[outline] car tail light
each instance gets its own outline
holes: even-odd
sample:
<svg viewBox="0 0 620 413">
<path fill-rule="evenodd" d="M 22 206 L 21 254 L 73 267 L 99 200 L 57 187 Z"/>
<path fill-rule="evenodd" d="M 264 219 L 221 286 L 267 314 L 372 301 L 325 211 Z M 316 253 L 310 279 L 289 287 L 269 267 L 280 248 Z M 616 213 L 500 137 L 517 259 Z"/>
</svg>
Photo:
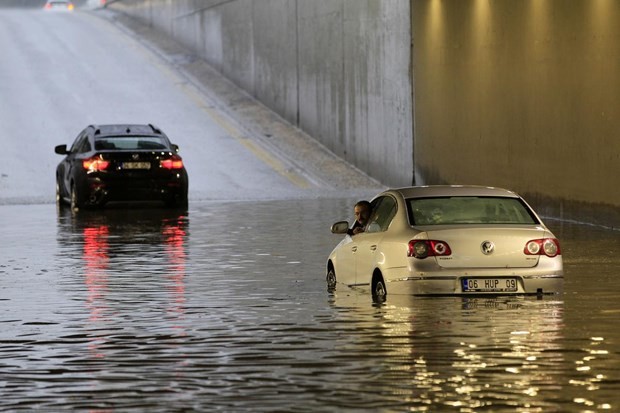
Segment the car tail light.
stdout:
<svg viewBox="0 0 620 413">
<path fill-rule="evenodd" d="M 447 256 L 451 255 L 451 250 L 449 246 L 446 242 L 442 241 L 434 240 L 411 240 L 408 244 L 408 251 L 407 256 L 416 258 L 423 259 L 429 256 Z"/>
<path fill-rule="evenodd" d="M 162 160 L 160 162 L 160 166 L 165 169 L 169 169 L 171 170 L 178 169 L 182 169 L 183 167 L 183 162 L 181 157 L 177 155 L 173 155 L 171 158 Z"/>
<path fill-rule="evenodd" d="M 91 157 L 93 158 L 84 159 L 82 163 L 85 170 L 86 168 L 89 172 L 93 172 L 105 170 L 109 165 L 110 162 L 99 157 Z"/>
<path fill-rule="evenodd" d="M 544 238 L 542 239 L 536 239 L 528 241 L 524 249 L 524 253 L 527 255 L 545 255 L 549 257 L 554 257 L 561 254 L 560 244 L 558 240 L 554 238 Z"/>
</svg>

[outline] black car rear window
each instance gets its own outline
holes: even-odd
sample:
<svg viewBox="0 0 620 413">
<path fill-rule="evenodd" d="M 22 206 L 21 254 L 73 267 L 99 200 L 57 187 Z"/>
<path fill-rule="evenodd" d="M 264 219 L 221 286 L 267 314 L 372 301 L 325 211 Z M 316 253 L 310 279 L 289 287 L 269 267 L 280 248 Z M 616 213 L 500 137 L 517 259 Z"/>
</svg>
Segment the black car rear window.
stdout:
<svg viewBox="0 0 620 413">
<path fill-rule="evenodd" d="M 155 136 L 120 136 L 118 137 L 112 136 L 97 138 L 95 141 L 95 149 L 98 150 L 170 150 L 167 142 L 164 138 Z"/>
<path fill-rule="evenodd" d="M 411 225 L 445 225 L 468 224 L 538 224 L 536 217 L 522 200 L 518 198 L 500 197 L 486 197 L 458 196 L 456 197 L 416 198 L 407 200 L 409 219 Z"/>
</svg>

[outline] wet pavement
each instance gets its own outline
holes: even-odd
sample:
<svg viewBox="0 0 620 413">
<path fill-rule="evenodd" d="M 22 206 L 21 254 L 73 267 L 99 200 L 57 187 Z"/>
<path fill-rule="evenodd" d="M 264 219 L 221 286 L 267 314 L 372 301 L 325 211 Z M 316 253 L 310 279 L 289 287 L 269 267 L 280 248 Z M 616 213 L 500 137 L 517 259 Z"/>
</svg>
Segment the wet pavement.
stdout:
<svg viewBox="0 0 620 413">
<path fill-rule="evenodd" d="M 391 295 L 385 304 L 373 304 L 367 291 L 340 288 L 330 295 L 324 283 L 324 261 L 339 238 L 328 231 L 332 222 L 349 217 L 351 199 L 296 199 L 275 201 L 193 202 L 188 213 L 158 209 L 113 209 L 75 214 L 52 205 L 1 205 L 0 270 L 0 411 L 42 411 L 73 410 L 99 412 L 129 411 L 324 412 L 330 411 L 527 412 L 584 412 L 617 411 L 620 407 L 620 332 L 615 327 L 620 316 L 619 232 L 555 221 L 546 221 L 562 242 L 566 273 L 565 292 L 562 296 L 474 298 L 414 298 Z"/>
</svg>

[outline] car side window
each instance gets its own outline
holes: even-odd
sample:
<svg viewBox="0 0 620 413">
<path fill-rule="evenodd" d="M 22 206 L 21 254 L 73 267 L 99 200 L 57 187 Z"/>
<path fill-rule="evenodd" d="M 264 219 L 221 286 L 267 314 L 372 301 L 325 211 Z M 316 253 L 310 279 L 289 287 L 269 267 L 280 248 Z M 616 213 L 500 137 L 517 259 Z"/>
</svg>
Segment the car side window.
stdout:
<svg viewBox="0 0 620 413">
<path fill-rule="evenodd" d="M 76 139 L 72 146 L 70 150 L 71 153 L 80 153 L 85 152 L 86 146 L 85 148 L 85 144 L 88 144 L 88 138 L 86 134 L 85 133 L 81 133 Z"/>
<path fill-rule="evenodd" d="M 389 196 L 384 196 L 373 201 L 373 211 L 367 228 L 367 232 L 379 232 L 386 231 L 395 215 L 397 206 L 395 199 Z"/>
<path fill-rule="evenodd" d="M 90 152 L 91 150 L 91 145 L 89 140 L 87 136 L 86 135 L 81 145 L 78 150 L 79 150 L 80 153 Z"/>
<path fill-rule="evenodd" d="M 376 232 L 380 232 L 380 227 L 376 221 L 377 215 L 377 211 L 379 211 L 380 206 L 385 197 L 380 197 L 371 201 L 371 215 L 364 231 L 369 233 Z"/>
</svg>

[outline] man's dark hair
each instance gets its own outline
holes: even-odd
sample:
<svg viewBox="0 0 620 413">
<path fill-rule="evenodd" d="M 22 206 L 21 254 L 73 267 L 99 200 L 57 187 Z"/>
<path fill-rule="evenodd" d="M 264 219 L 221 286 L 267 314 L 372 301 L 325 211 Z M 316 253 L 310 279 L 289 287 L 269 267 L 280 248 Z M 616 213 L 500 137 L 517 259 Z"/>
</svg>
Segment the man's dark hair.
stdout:
<svg viewBox="0 0 620 413">
<path fill-rule="evenodd" d="M 369 201 L 365 200 L 361 200 L 354 205 L 357 206 L 364 206 L 369 210 L 373 209 L 372 208 L 371 203 Z"/>
</svg>

